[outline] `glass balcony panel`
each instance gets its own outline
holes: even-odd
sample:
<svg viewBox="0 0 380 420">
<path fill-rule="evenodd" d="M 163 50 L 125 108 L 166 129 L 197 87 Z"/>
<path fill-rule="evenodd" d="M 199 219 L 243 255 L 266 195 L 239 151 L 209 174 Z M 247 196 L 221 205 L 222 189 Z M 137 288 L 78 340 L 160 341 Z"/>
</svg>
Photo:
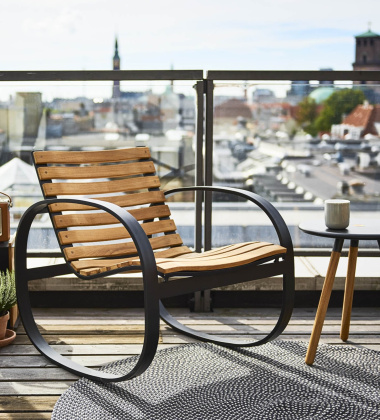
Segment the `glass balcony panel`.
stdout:
<svg viewBox="0 0 380 420">
<path fill-rule="evenodd" d="M 240 82 L 215 82 L 213 122 L 213 185 L 233 186 L 258 193 L 274 203 L 283 216 L 291 231 L 295 247 L 331 247 L 331 241 L 321 238 L 311 237 L 298 231 L 298 224 L 304 220 L 323 218 L 323 201 L 332 198 L 342 198 L 351 200 L 351 219 L 366 219 L 377 218 L 380 207 L 380 84 L 370 83 L 301 81 L 277 82 L 244 81 Z M 213 246 L 226 244 L 226 238 L 232 238 L 225 233 L 231 229 L 235 232 L 233 236 L 237 241 L 246 240 L 245 231 L 255 227 L 257 232 L 268 224 L 259 211 L 252 212 L 251 221 L 242 224 L 244 228 L 233 227 L 233 220 L 243 220 L 247 203 L 238 204 L 235 197 L 219 198 L 212 218 L 218 220 L 219 226 L 213 226 L 212 240 Z M 362 245 L 375 248 L 377 244 L 369 243 Z M 236 238 L 238 229 L 243 232 Z"/>
<path fill-rule="evenodd" d="M 32 150 L 101 150 L 130 147 L 149 146 L 163 189 L 194 184 L 196 104 L 193 82 L 174 81 L 136 82 L 121 81 L 120 84 L 112 82 L 33 82 L 1 83 L 0 88 L 0 161 L 1 167 L 0 190 L 10 195 L 14 203 L 11 213 L 12 221 L 12 233 L 16 230 L 19 219 L 27 207 L 43 198 L 32 163 L 31 154 Z M 42 215 L 34 224 L 34 228 L 30 236 L 30 249 L 58 248 L 48 217 Z M 192 200 L 193 196 L 188 194 L 180 194 L 172 200 L 183 201 Z"/>
</svg>

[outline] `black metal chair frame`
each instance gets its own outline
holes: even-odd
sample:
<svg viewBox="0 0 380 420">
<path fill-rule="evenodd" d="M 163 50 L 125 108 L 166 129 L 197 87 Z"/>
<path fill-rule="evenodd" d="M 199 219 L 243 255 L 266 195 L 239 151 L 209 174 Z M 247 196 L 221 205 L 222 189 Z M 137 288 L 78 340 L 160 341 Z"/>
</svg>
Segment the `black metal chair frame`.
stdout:
<svg viewBox="0 0 380 420">
<path fill-rule="evenodd" d="M 220 192 L 233 194 L 245 198 L 260 207 L 271 221 L 277 233 L 280 245 L 287 249 L 286 254 L 256 261 L 239 267 L 201 272 L 182 272 L 170 274 L 170 277 L 181 277 L 169 282 L 166 275 L 163 282 L 158 282 L 158 274 L 154 255 L 147 236 L 138 222 L 128 211 L 114 204 L 94 199 L 58 198 L 44 200 L 34 204 L 26 211 L 20 221 L 16 237 L 15 250 L 15 272 L 19 311 L 26 332 L 34 346 L 53 363 L 79 376 L 103 382 L 116 382 L 131 379 L 141 374 L 149 367 L 156 353 L 159 336 L 159 323 L 160 317 L 174 329 L 191 337 L 229 347 L 245 347 L 261 345 L 278 337 L 286 327 L 291 317 L 294 301 L 294 257 L 292 241 L 287 227 L 283 219 L 275 207 L 259 195 L 247 191 L 226 187 L 197 186 L 178 188 L 166 191 L 166 196 L 179 192 L 186 191 Z M 46 213 L 50 204 L 62 202 L 89 205 L 109 213 L 119 220 L 129 233 L 136 247 L 140 259 L 144 290 L 145 331 L 143 348 L 137 363 L 131 371 L 119 376 L 86 367 L 64 357 L 51 348 L 40 333 L 32 312 L 28 286 L 29 281 L 72 273 L 78 277 L 87 280 L 130 271 L 132 267 L 125 267 L 90 276 L 81 276 L 67 263 L 35 268 L 27 268 L 27 241 L 32 222 L 38 214 Z M 262 339 L 250 342 L 236 340 L 232 341 L 209 334 L 199 332 L 184 325 L 171 316 L 162 303 L 160 299 L 269 277 L 283 275 L 283 294 L 281 312 L 274 328 Z"/>
</svg>

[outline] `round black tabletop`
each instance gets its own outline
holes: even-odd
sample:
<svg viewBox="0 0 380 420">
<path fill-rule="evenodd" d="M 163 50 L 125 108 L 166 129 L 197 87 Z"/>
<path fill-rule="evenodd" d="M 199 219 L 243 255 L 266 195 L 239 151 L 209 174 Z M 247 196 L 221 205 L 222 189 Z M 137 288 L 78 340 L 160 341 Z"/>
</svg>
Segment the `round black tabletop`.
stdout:
<svg viewBox="0 0 380 420">
<path fill-rule="evenodd" d="M 352 219 L 349 226 L 345 229 L 331 229 L 327 228 L 323 220 L 319 220 L 303 222 L 299 225 L 299 228 L 306 233 L 317 236 L 328 237 L 336 239 L 370 240 L 380 240 L 380 216 L 379 219 Z"/>
</svg>

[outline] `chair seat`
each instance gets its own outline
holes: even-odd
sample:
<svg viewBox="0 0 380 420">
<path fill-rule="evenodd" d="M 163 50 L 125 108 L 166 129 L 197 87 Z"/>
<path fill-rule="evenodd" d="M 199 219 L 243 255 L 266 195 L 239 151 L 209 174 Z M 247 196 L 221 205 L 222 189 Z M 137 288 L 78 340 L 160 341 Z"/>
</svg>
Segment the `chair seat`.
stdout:
<svg viewBox="0 0 380 420">
<path fill-rule="evenodd" d="M 193 271 L 197 272 L 202 271 L 207 271 L 231 268 L 251 263 L 258 260 L 286 253 L 286 248 L 281 246 L 266 242 L 246 242 L 222 247 L 210 250 L 203 253 L 198 253 L 192 252 L 188 247 L 183 246 L 163 251 L 159 251 L 155 253 L 157 268 L 158 272 L 164 275 Z M 81 275 L 91 275 L 101 273 L 113 269 L 130 266 L 140 266 L 140 260 L 136 256 L 122 259 L 94 260 L 89 261 L 73 262 L 74 267 Z"/>
<path fill-rule="evenodd" d="M 178 273 L 186 271 L 207 271 L 231 268 L 251 263 L 258 260 L 286 253 L 286 248 L 266 242 L 247 242 L 223 247 L 200 253 L 193 253 L 173 258 L 156 258 L 156 262 L 158 271 L 165 275 L 173 273 Z M 136 262 L 132 261 L 132 265 Z"/>
</svg>

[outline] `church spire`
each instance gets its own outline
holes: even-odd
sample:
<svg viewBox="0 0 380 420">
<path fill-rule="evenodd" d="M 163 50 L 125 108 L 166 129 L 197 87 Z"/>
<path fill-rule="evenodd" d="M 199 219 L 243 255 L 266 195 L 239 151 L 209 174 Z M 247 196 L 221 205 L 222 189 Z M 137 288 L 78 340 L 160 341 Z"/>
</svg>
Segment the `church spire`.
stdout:
<svg viewBox="0 0 380 420">
<path fill-rule="evenodd" d="M 116 36 L 115 38 L 115 49 L 113 59 L 113 70 L 115 71 L 120 70 L 120 59 L 118 51 L 118 41 Z M 119 98 L 120 96 L 120 81 L 118 80 L 114 80 L 113 87 L 112 97 L 115 98 Z"/>
<path fill-rule="evenodd" d="M 114 69 L 115 71 L 115 61 L 118 61 L 119 67 L 118 69 L 120 69 L 120 59 L 118 51 L 118 41 L 116 36 L 115 38 L 115 51 L 113 59 Z"/>
</svg>

